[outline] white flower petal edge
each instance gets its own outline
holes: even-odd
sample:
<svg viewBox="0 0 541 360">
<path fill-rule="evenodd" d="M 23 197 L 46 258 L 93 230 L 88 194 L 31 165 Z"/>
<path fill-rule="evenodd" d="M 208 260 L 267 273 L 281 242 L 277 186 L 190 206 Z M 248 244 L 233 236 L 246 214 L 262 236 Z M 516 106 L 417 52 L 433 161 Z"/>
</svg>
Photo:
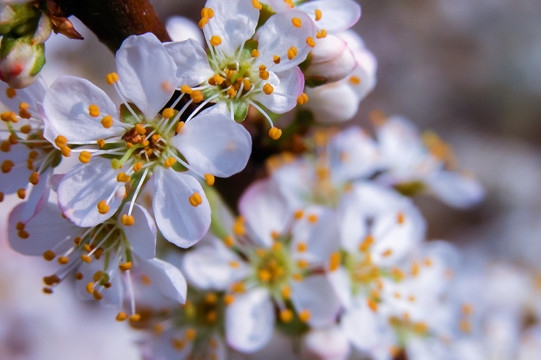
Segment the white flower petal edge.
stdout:
<svg viewBox="0 0 541 360">
<path fill-rule="evenodd" d="M 315 0 L 306 2 L 296 8 L 305 12 L 310 15 L 319 29 L 323 29 L 334 32 L 346 30 L 355 24 L 361 16 L 361 8 L 359 4 L 352 0 Z M 317 9 L 321 11 L 321 18 L 317 21 L 315 15 L 315 10 Z"/>
<path fill-rule="evenodd" d="M 140 269 L 151 281 L 153 285 L 157 286 L 161 294 L 166 297 L 179 303 L 184 304 L 186 300 L 187 292 L 187 283 L 181 271 L 176 267 L 169 263 L 156 258 L 152 259 L 138 259 L 137 263 Z"/>
<path fill-rule="evenodd" d="M 163 44 L 159 41 L 154 34 L 146 33 L 146 34 L 128 37 L 122 44 L 116 55 L 117 72 L 119 77 L 118 86 L 123 95 L 140 109 L 146 117 L 152 119 L 170 99 L 173 92 L 178 83 L 177 66 Z"/>
<path fill-rule="evenodd" d="M 243 126 L 230 120 L 227 116 L 219 114 L 205 114 L 188 121 L 179 134 L 173 140 L 173 144 L 187 159 L 191 169 L 202 175 L 209 173 L 219 177 L 227 177 L 239 172 L 246 166 L 252 149 L 251 135 Z"/>
<path fill-rule="evenodd" d="M 167 240 L 180 247 L 186 248 L 191 246 L 201 239 L 206 233 L 210 227 L 211 215 L 210 206 L 202 188 L 198 181 L 191 176 L 184 173 L 179 173 L 170 169 L 158 167 L 154 173 L 154 183 L 156 188 L 156 192 L 153 201 L 153 210 L 155 215 L 157 226 Z M 202 203 L 195 207 L 190 204 L 189 198 L 194 193 L 199 193 L 202 199 Z"/>
<path fill-rule="evenodd" d="M 206 53 L 201 44 L 191 38 L 182 42 L 165 43 L 165 47 L 177 65 L 177 76 L 179 80 L 177 86 L 186 85 L 192 87 L 202 83 L 215 74 L 210 67 Z"/>
<path fill-rule="evenodd" d="M 123 230 L 135 253 L 144 259 L 149 259 L 155 257 L 156 247 L 156 242 L 157 232 L 155 223 L 152 217 L 147 210 L 138 204 L 134 204 L 132 215 L 134 218 L 134 224 L 130 226 L 123 225 L 120 221 L 119 223 Z M 126 203 L 123 208 L 119 216 L 121 216 L 128 213 L 129 203 Z"/>
<path fill-rule="evenodd" d="M 105 139 L 117 135 L 123 131 L 123 127 L 117 122 L 113 122 L 113 126 L 109 128 L 103 127 L 100 121 L 103 117 L 108 116 L 118 119 L 118 110 L 107 94 L 88 80 L 72 76 L 61 76 L 53 83 L 45 96 L 43 106 L 46 114 L 44 136 L 48 141 L 55 145 L 56 136 L 63 135 L 71 145 L 92 142 L 98 139 Z M 89 113 L 89 105 L 99 105 L 99 117 L 92 117 Z"/>
<path fill-rule="evenodd" d="M 203 31 L 208 42 L 212 36 L 218 36 L 223 40 L 219 46 L 226 54 L 233 55 L 238 48 L 243 45 L 246 40 L 252 37 L 255 31 L 259 17 L 259 10 L 254 7 L 251 0 L 230 0 L 226 1 L 220 0 L 207 0 L 205 7 L 212 9 L 214 13 L 213 17 L 208 19 L 208 23 L 204 26 Z"/>
<path fill-rule="evenodd" d="M 467 208 L 480 202 L 484 197 L 484 189 L 476 179 L 471 176 L 449 171 L 440 171 L 430 175 L 427 180 L 430 190 L 440 199 L 448 205 L 459 208 Z"/>
<path fill-rule="evenodd" d="M 274 89 L 273 93 L 269 95 L 262 93 L 257 94 L 254 98 L 255 101 L 259 102 L 271 111 L 277 113 L 284 113 L 293 109 L 297 104 L 297 99 L 303 92 L 305 82 L 304 81 L 304 76 L 299 67 L 293 67 L 293 68 L 276 73 L 270 73 L 269 83 L 273 85 Z"/>
<path fill-rule="evenodd" d="M 270 296 L 266 290 L 258 288 L 236 297 L 235 301 L 227 307 L 225 328 L 227 343 L 236 350 L 247 353 L 251 353 L 261 349 L 271 338 L 274 328 L 274 311 Z"/>
<path fill-rule="evenodd" d="M 63 214 L 77 225 L 81 227 L 92 227 L 106 220 L 112 216 L 121 205 L 125 192 L 125 187 L 123 183 L 117 182 L 116 178 L 119 170 L 112 169 L 109 160 L 102 158 L 94 158 L 91 163 L 77 165 L 68 173 L 62 178 L 58 190 L 58 202 Z M 99 213 L 97 205 L 101 201 L 106 201 L 109 207 L 108 213 L 103 214 Z"/>
</svg>

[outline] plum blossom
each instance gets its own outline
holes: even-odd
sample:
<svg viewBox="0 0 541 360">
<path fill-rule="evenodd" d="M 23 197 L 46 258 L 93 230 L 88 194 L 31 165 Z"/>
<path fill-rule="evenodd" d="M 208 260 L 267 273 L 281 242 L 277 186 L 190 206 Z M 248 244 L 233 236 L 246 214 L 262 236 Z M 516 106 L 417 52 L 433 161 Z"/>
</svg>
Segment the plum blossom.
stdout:
<svg viewBox="0 0 541 360">
<path fill-rule="evenodd" d="M 273 138 L 278 138 L 281 131 L 273 126 L 273 122 L 264 109 L 280 114 L 293 109 L 297 104 L 298 98 L 302 100 L 302 93 L 304 86 L 304 77 L 298 66 L 306 58 L 315 38 L 315 26 L 312 21 L 304 12 L 296 11 L 273 15 L 256 31 L 261 7 L 258 1 L 244 0 L 227 1 L 209 0 L 202 11 L 202 18 L 199 24 L 203 30 L 208 47 L 208 55 L 198 42 L 194 40 L 168 44 L 167 48 L 179 66 L 177 74 L 182 92 L 190 95 L 192 99 L 204 100 L 200 107 L 210 102 L 215 102 L 225 107 L 233 119 L 243 121 L 250 105 L 259 110 L 268 120 L 272 128 L 269 134 Z"/>
<path fill-rule="evenodd" d="M 153 219 L 144 208 L 135 203 L 133 214 L 136 221 L 133 226 L 127 226 L 120 220 L 128 211 L 128 203 L 117 215 L 96 226 L 87 228 L 78 227 L 62 216 L 55 202 L 47 202 L 41 205 L 36 214 L 28 220 L 23 218 L 24 204 L 18 205 L 11 213 L 9 218 L 8 239 L 13 249 L 25 255 L 41 256 L 48 262 L 56 261 L 60 267 L 53 275 L 43 277 L 45 285 L 43 292 L 50 295 L 56 286 L 69 277 L 77 280 L 76 289 L 82 299 L 92 299 L 116 306 L 121 310 L 124 306 L 124 298 L 128 299 L 129 311 L 120 311 L 116 319 L 122 321 L 128 318 L 133 321 L 138 321 L 140 317 L 135 304 L 134 284 L 140 283 L 135 279 L 143 277 L 147 283 L 156 283 L 158 292 L 177 303 L 184 303 L 186 296 L 186 282 L 178 269 L 164 261 L 154 258 L 157 232 Z"/>
<path fill-rule="evenodd" d="M 54 143 L 65 157 L 78 152 L 80 162 L 62 178 L 58 190 L 58 201 L 64 215 L 78 226 L 89 227 L 104 222 L 121 206 L 127 196 L 130 205 L 123 223 L 133 224 L 132 212 L 139 193 L 148 179 L 152 177 L 155 188 L 153 208 L 158 227 L 166 239 L 182 247 L 190 247 L 205 234 L 210 224 L 210 208 L 198 178 L 212 185 L 215 176 L 228 177 L 243 169 L 251 153 L 251 136 L 241 125 L 228 121 L 224 114 L 205 114 L 179 122 L 182 113 L 170 108 L 164 108 L 174 93 L 174 84 L 178 82 L 177 67 L 165 48 L 153 34 L 146 34 L 127 38 L 116 54 L 117 72 L 107 75 L 106 79 L 117 91 L 123 103 L 119 107 L 100 89 L 87 80 L 63 75 L 52 85 L 44 100 L 44 111 L 48 118 L 45 125 L 45 138 Z"/>
<path fill-rule="evenodd" d="M 320 207 L 309 208 L 304 212 L 293 212 L 284 198 L 273 189 L 274 185 L 269 179 L 253 184 L 242 197 L 239 205 L 242 216 L 235 219 L 230 232 L 222 241 L 213 236 L 184 257 L 183 269 L 189 281 L 200 289 L 226 291 L 231 300 L 225 312 L 225 331 L 227 343 L 241 352 L 252 352 L 261 349 L 271 338 L 275 324 L 274 303 L 279 309 L 279 320 L 283 325 L 298 321 L 314 326 L 324 326 L 333 323 L 339 309 L 339 302 L 325 276 L 320 273 L 327 255 L 339 244 L 332 241 L 337 233 L 336 220 L 322 213 L 327 210 Z"/>
</svg>

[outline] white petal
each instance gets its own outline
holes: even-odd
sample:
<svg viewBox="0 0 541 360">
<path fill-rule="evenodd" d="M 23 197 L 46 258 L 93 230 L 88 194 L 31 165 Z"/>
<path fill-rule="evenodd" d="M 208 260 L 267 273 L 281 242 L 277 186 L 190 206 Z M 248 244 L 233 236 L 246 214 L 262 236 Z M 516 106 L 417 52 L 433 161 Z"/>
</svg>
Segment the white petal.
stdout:
<svg viewBox="0 0 541 360">
<path fill-rule="evenodd" d="M 292 290 L 291 299 L 297 311 L 308 310 L 311 315 L 308 323 L 312 326 L 317 327 L 321 327 L 334 324 L 342 303 L 335 294 L 326 276 L 324 275 L 312 275 L 299 282 L 295 281 L 291 282 L 291 286 Z"/>
<path fill-rule="evenodd" d="M 316 28 L 312 20 L 302 11 L 293 10 L 284 13 L 280 13 L 273 16 L 257 31 L 256 38 L 259 44 L 258 49 L 260 54 L 256 61 L 256 66 L 262 64 L 273 71 L 278 72 L 286 70 L 298 65 L 305 60 L 311 48 L 307 44 L 306 40 L 309 36 L 315 39 Z M 297 55 L 290 60 L 287 53 L 291 47 L 295 47 L 297 51 Z M 302 25 L 299 29 L 293 25 L 292 18 L 297 18 L 301 20 Z M 275 64 L 273 58 L 274 54 L 282 59 L 279 64 Z"/>
<path fill-rule="evenodd" d="M 93 143 L 97 140 L 122 135 L 124 130 L 120 123 L 117 108 L 108 96 L 99 88 L 87 80 L 71 76 L 62 76 L 53 83 L 45 97 L 43 106 L 46 115 L 44 135 L 46 139 L 53 143 L 58 134 L 64 136 L 70 144 L 78 144 Z M 104 128 L 99 120 L 106 116 L 113 116 L 113 126 L 109 128 Z M 98 105 L 100 114 L 97 118 L 89 115 L 89 105 Z"/>
<path fill-rule="evenodd" d="M 187 40 L 192 39 L 196 41 L 203 46 L 204 42 L 204 39 L 202 31 L 194 21 L 186 17 L 180 16 L 170 16 L 166 22 L 166 29 L 171 38 L 175 42 L 179 42 Z"/>
<path fill-rule="evenodd" d="M 191 87 L 201 84 L 215 74 L 210 68 L 206 53 L 201 44 L 192 39 L 185 40 L 187 41 L 169 43 L 165 44 L 165 47 L 177 65 L 177 70 L 176 74 L 178 78 L 178 82 L 175 86 L 187 85 Z"/>
<path fill-rule="evenodd" d="M 284 229 L 291 217 L 293 212 L 286 199 L 275 187 L 275 185 L 269 180 L 262 180 L 254 183 L 244 192 L 239 201 L 239 209 L 240 213 L 246 220 L 247 226 L 256 236 L 256 241 L 265 246 L 270 246 L 273 241 L 271 234 L 275 232 L 281 233 Z"/>
<path fill-rule="evenodd" d="M 329 282 L 334 290 L 335 293 L 340 300 L 342 304 L 346 309 L 352 306 L 352 292 L 350 276 L 346 269 L 342 267 L 340 267 L 333 271 L 328 271 L 327 275 Z"/>
<path fill-rule="evenodd" d="M 305 91 L 309 98 L 309 100 L 305 107 L 311 110 L 315 120 L 319 123 L 336 123 L 348 121 L 356 115 L 358 109 L 359 103 L 357 95 L 348 83 L 344 81 L 341 81 L 312 88 L 307 87 Z"/>
<path fill-rule="evenodd" d="M 31 85 L 23 89 L 16 89 L 16 96 L 11 98 L 6 96 L 6 90 L 10 87 L 5 83 L 0 81 L 0 102 L 6 106 L 9 109 L 18 113 L 20 103 L 23 102 L 30 105 L 29 111 L 35 111 L 37 107 L 43 100 L 47 89 L 47 85 L 42 77 L 38 77 Z"/>
<path fill-rule="evenodd" d="M 245 41 L 251 38 L 255 31 L 259 17 L 259 10 L 253 7 L 251 0 L 230 0 L 226 1 L 220 0 L 207 0 L 205 7 L 214 10 L 214 15 L 202 29 L 208 42 L 212 36 L 218 36 L 222 39 L 222 43 L 216 47 L 229 56 L 233 55 L 238 48 L 243 45 Z"/>
<path fill-rule="evenodd" d="M 181 133 L 173 139 L 173 144 L 185 157 L 193 170 L 201 175 L 209 173 L 219 177 L 228 177 L 244 169 L 251 153 L 252 140 L 248 131 L 241 125 L 233 121 L 223 114 L 204 114 L 196 117 L 191 120 L 182 128 Z"/>
<path fill-rule="evenodd" d="M 305 11 L 313 18 L 318 28 L 333 32 L 340 31 L 347 29 L 354 25 L 359 19 L 361 15 L 361 8 L 359 4 L 352 0 L 335 0 L 331 1 L 319 0 L 312 0 L 298 6 L 298 9 Z M 315 21 L 315 10 L 317 9 L 321 10 L 322 15 L 320 20 Z"/>
<path fill-rule="evenodd" d="M 177 66 L 163 44 L 151 32 L 141 35 L 134 35 L 127 38 L 117 52 L 116 56 L 117 72 L 119 76 L 119 87 L 124 96 L 138 107 L 148 119 L 153 119 L 161 108 L 169 101 L 178 83 L 177 72 Z"/>
<path fill-rule="evenodd" d="M 116 178 L 119 171 L 112 168 L 109 160 L 97 157 L 93 159 L 87 164 L 78 164 L 68 173 L 63 177 L 58 189 L 58 201 L 61 209 L 65 216 L 79 226 L 84 227 L 91 227 L 103 222 L 109 218 L 114 214 L 121 204 L 125 193 L 125 186 L 117 182 Z M 107 201 L 111 196 L 111 200 L 108 203 L 110 210 L 105 214 L 100 214 L 97 207 L 98 203 L 103 200 Z"/>
<path fill-rule="evenodd" d="M 209 203 L 201 186 L 196 179 L 189 175 L 177 172 L 171 169 L 157 168 L 154 174 L 154 180 L 156 188 L 156 192 L 153 202 L 153 208 L 157 224 L 159 229 L 165 238 L 169 241 L 180 247 L 185 248 L 192 246 L 204 236 L 210 227 L 211 216 Z M 203 203 L 195 207 L 189 203 L 189 197 L 196 193 L 200 194 Z"/>
<path fill-rule="evenodd" d="M 430 190 L 436 194 L 436 196 L 447 204 L 454 207 L 461 208 L 466 208 L 474 205 L 480 202 L 484 196 L 484 190 L 480 183 L 476 181 L 476 179 L 468 175 L 464 175 L 456 172 L 444 171 L 438 171 L 431 174 L 427 180 Z"/>
<path fill-rule="evenodd" d="M 201 289 L 206 290 L 227 290 L 232 283 L 239 281 L 247 277 L 250 271 L 250 267 L 237 255 L 226 247 L 221 241 L 209 234 L 193 251 L 187 252 L 183 259 L 182 268 L 189 282 Z M 236 263 L 238 267 L 231 267 L 232 262 Z"/>
<path fill-rule="evenodd" d="M 350 75 L 357 65 L 357 62 L 353 53 L 347 46 L 345 41 L 336 36 L 330 35 L 318 41 L 312 51 L 312 58 L 309 66 L 305 74 L 306 78 L 321 82 L 333 82 L 341 80 Z"/>
<path fill-rule="evenodd" d="M 293 109 L 297 104 L 297 98 L 302 94 L 304 87 L 304 77 L 302 72 L 299 67 L 293 67 L 293 68 L 276 73 L 270 73 L 269 83 L 273 86 L 274 90 L 269 96 L 263 92 L 257 94 L 254 98 L 254 100 L 262 104 L 271 111 L 278 114 L 284 113 Z"/>
<path fill-rule="evenodd" d="M 352 126 L 340 132 L 329 141 L 328 148 L 328 153 L 330 160 L 333 182 L 340 184 L 348 181 L 370 176 L 380 167 L 380 156 L 375 142 L 359 126 Z"/>
<path fill-rule="evenodd" d="M 46 202 L 49 196 L 50 190 L 48 186 L 49 175 L 52 173 L 52 169 L 48 169 L 40 175 L 38 184 L 31 186 L 27 194 L 23 216 L 23 221 L 30 219 L 36 212 L 40 202 Z"/>
<path fill-rule="evenodd" d="M 135 253 L 144 259 L 149 259 L 155 257 L 156 247 L 156 240 L 157 232 L 154 220 L 147 210 L 138 204 L 134 204 L 132 215 L 134 218 L 134 224 L 131 226 L 124 225 L 120 222 L 126 236 Z M 119 216 L 119 220 L 123 214 L 127 214 L 129 209 L 129 202 L 124 205 L 124 206 Z"/>
<path fill-rule="evenodd" d="M 346 251 L 354 253 L 358 251 L 359 246 L 366 237 L 368 230 L 366 214 L 364 214 L 361 207 L 358 202 L 358 198 L 349 194 L 344 194 L 338 207 L 338 214 L 341 244 Z"/>
<path fill-rule="evenodd" d="M 339 327 L 335 325 L 331 327 L 310 329 L 312 330 L 303 338 L 303 354 L 305 354 L 307 359 L 313 359 L 344 360 L 349 358 L 350 350 L 350 344 Z"/>
<path fill-rule="evenodd" d="M 59 254 L 69 249 L 73 244 L 73 239 L 81 234 L 83 230 L 61 216 L 60 210 L 56 204 L 52 203 L 47 204 L 34 216 L 29 220 L 24 220 L 23 216 L 25 203 L 16 206 L 9 215 L 8 226 L 8 237 L 10 244 L 14 250 L 25 255 L 40 255 L 49 250 L 55 249 L 55 252 Z M 19 222 L 25 223 L 25 227 L 24 231 L 28 234 L 28 238 L 22 238 L 18 236 L 19 231 L 15 228 Z"/>
<path fill-rule="evenodd" d="M 255 352 L 265 346 L 270 339 L 274 329 L 274 309 L 269 295 L 267 291 L 263 289 L 255 289 L 236 297 L 235 301 L 226 308 L 226 321 L 225 328 L 227 343 L 236 350 L 247 353 Z"/>
<path fill-rule="evenodd" d="M 179 303 L 184 304 L 186 300 L 187 290 L 187 284 L 185 279 L 180 270 L 176 267 L 169 263 L 156 258 L 147 260 L 141 259 L 136 263 L 138 267 L 151 281 L 152 285 L 156 286 L 161 294 L 166 297 Z"/>
</svg>

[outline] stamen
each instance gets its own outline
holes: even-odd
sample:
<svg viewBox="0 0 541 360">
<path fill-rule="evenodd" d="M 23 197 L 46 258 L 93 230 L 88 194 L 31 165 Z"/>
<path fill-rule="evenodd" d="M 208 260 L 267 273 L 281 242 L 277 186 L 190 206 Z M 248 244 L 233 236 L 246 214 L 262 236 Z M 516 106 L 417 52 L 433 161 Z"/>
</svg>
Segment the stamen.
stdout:
<svg viewBox="0 0 541 360">
<path fill-rule="evenodd" d="M 307 42 L 308 46 L 313 47 L 311 48 L 315 47 L 316 44 L 313 38 L 311 37 L 307 37 L 306 40 L 306 44 Z"/>
<path fill-rule="evenodd" d="M 82 151 L 79 156 L 79 161 L 83 163 L 88 163 L 91 159 L 92 156 L 90 152 L 86 151 Z"/>
<path fill-rule="evenodd" d="M 289 60 L 290 60 L 294 59 L 297 55 L 298 53 L 298 49 L 297 51 L 296 47 L 292 46 L 287 51 L 287 55 Z"/>
<path fill-rule="evenodd" d="M 93 117 L 98 117 L 100 113 L 99 107 L 97 105 L 93 104 L 89 106 L 89 115 Z"/>
<path fill-rule="evenodd" d="M 322 18 L 322 11 L 318 9 L 315 9 L 315 20 L 318 21 Z"/>
<path fill-rule="evenodd" d="M 194 207 L 196 207 L 202 204 L 202 198 L 200 194 L 196 192 L 189 197 L 189 203 Z"/>
<path fill-rule="evenodd" d="M 211 174 L 205 174 L 204 177 L 208 186 L 213 186 L 215 182 L 215 177 Z"/>
<path fill-rule="evenodd" d="M 252 3 L 253 7 L 259 10 L 263 9 L 262 8 L 262 7 L 261 3 L 257 0 L 252 0 Z"/>
<path fill-rule="evenodd" d="M 295 17 L 291 19 L 293 26 L 297 28 L 301 28 L 302 27 L 302 23 L 301 19 L 300 19 L 296 17 Z"/>
<path fill-rule="evenodd" d="M 118 74 L 114 72 L 107 74 L 105 78 L 107 83 L 110 85 L 112 85 L 117 82 L 118 82 L 119 78 Z"/>
<path fill-rule="evenodd" d="M 217 35 L 213 35 L 210 40 L 211 45 L 216 46 L 220 45 L 222 43 L 222 39 L 218 36 Z"/>
<path fill-rule="evenodd" d="M 282 130 L 275 127 L 273 127 L 269 130 L 268 134 L 270 138 L 274 140 L 278 140 L 281 136 L 282 134 Z"/>
<path fill-rule="evenodd" d="M 101 121 L 101 123 L 104 128 L 108 128 L 112 127 L 113 123 L 113 119 L 112 116 L 108 115 L 104 117 L 103 117 Z"/>
</svg>

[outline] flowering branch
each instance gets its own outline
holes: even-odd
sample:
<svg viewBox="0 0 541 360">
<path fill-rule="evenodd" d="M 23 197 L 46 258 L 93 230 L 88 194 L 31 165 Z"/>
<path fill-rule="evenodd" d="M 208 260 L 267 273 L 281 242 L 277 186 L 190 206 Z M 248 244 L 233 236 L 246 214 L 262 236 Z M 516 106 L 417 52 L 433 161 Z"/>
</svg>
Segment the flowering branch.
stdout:
<svg viewBox="0 0 541 360">
<path fill-rule="evenodd" d="M 171 40 L 164 26 L 159 19 L 149 0 L 48 0 L 48 6 L 59 6 L 66 16 L 73 15 L 77 17 L 96 34 L 101 41 L 108 46 L 111 51 L 116 52 L 124 39 L 131 35 L 136 35 L 151 32 L 155 34 L 162 42 Z"/>
</svg>

